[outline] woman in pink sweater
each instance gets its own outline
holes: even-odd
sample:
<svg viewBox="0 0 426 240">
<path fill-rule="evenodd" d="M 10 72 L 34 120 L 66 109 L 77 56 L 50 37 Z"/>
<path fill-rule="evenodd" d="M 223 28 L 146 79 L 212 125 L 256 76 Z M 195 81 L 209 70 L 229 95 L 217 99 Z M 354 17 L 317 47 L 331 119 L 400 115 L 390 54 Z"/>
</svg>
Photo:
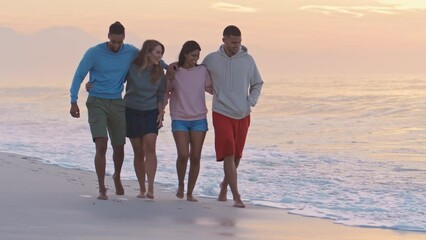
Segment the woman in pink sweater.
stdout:
<svg viewBox="0 0 426 240">
<path fill-rule="evenodd" d="M 168 79 L 166 100 L 170 98 L 170 113 L 172 121 L 172 130 L 177 150 L 177 158 L 176 165 L 179 184 L 176 195 L 179 199 L 183 199 L 184 195 L 184 182 L 188 159 L 190 160 L 190 166 L 186 196 L 188 201 L 198 202 L 198 201 L 192 194 L 194 188 L 197 180 L 200 168 L 200 161 L 202 149 L 208 127 L 206 114 L 207 110 L 205 98 L 205 92 L 212 94 L 213 88 L 210 76 L 205 66 L 197 64 L 200 54 L 201 49 L 198 43 L 194 41 L 186 41 L 179 53 L 178 68 L 173 79 Z"/>
</svg>

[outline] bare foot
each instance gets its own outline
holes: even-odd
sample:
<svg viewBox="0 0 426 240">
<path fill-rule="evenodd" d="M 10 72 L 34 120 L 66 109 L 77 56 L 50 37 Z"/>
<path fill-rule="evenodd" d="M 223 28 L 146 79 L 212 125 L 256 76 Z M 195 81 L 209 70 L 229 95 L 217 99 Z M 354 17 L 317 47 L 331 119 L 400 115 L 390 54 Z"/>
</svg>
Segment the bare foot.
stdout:
<svg viewBox="0 0 426 240">
<path fill-rule="evenodd" d="M 98 195 L 97 199 L 102 200 L 108 200 L 107 193 L 106 195 L 107 189 L 103 189 L 105 190 L 100 190 L 99 193 L 99 197 Z"/>
<path fill-rule="evenodd" d="M 187 195 L 187 201 L 194 202 L 198 202 L 198 199 L 195 198 L 191 195 Z"/>
<path fill-rule="evenodd" d="M 121 180 L 120 178 L 115 176 L 115 173 L 112 178 L 113 178 L 116 190 L 116 195 L 124 195 L 124 189 L 122 185 Z"/>
<path fill-rule="evenodd" d="M 234 207 L 241 208 L 245 208 L 245 207 L 244 203 L 240 202 L 235 202 L 233 206 Z"/>
<path fill-rule="evenodd" d="M 242 202 L 240 198 L 234 198 L 234 205 L 232 206 L 239 208 L 245 208 L 245 206 L 243 202 Z"/>
<path fill-rule="evenodd" d="M 148 185 L 148 190 L 146 196 L 148 199 L 154 199 L 154 186 L 152 185 Z"/>
<path fill-rule="evenodd" d="M 153 192 L 148 191 L 147 195 L 146 193 L 146 198 L 150 199 L 154 199 L 154 195 Z"/>
<path fill-rule="evenodd" d="M 184 195 L 184 187 L 180 187 L 179 185 L 176 195 L 176 197 L 180 199 L 183 199 Z"/>
<path fill-rule="evenodd" d="M 220 187 L 221 189 L 217 200 L 220 201 L 227 201 L 227 187 L 225 186 L 224 188 L 223 183 L 224 182 L 220 183 Z"/>
<path fill-rule="evenodd" d="M 146 196 L 145 191 L 141 191 L 139 195 L 137 195 L 137 198 L 146 198 Z"/>
</svg>

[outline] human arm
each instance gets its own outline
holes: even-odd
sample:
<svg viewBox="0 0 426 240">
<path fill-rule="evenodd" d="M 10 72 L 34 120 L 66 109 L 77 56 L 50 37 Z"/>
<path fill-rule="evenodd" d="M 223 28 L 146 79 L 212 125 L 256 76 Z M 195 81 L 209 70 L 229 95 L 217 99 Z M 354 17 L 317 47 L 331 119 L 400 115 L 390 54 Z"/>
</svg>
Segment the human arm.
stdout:
<svg viewBox="0 0 426 240">
<path fill-rule="evenodd" d="M 78 98 L 78 93 L 80 89 L 81 84 L 91 69 L 92 69 L 93 63 L 92 56 L 90 48 L 85 54 L 79 64 L 74 75 L 70 89 L 71 104 L 72 103 L 76 103 Z"/>
<path fill-rule="evenodd" d="M 80 89 L 81 84 L 85 78 L 92 67 L 92 61 L 89 50 L 87 51 L 80 62 L 76 71 L 71 85 L 70 91 L 71 103 L 70 112 L 71 116 L 75 118 L 79 118 L 80 116 L 80 111 L 77 102 L 79 89 Z"/>
<path fill-rule="evenodd" d="M 93 86 L 93 83 L 89 82 L 88 81 L 85 85 L 85 88 L 88 93 Z"/>
<path fill-rule="evenodd" d="M 80 116 L 80 111 L 77 103 L 75 102 L 76 103 L 71 103 L 70 113 L 72 117 L 77 118 L 81 117 Z"/>
<path fill-rule="evenodd" d="M 167 70 L 169 65 L 166 63 L 165 62 L 165 61 L 161 59 L 160 62 L 161 67 L 165 70 Z"/>
<path fill-rule="evenodd" d="M 261 77 L 257 67 L 255 63 L 254 64 L 253 69 L 250 80 L 250 84 L 248 101 L 249 101 L 252 107 L 256 105 L 261 92 L 262 87 L 263 85 L 263 81 Z"/>
<path fill-rule="evenodd" d="M 213 82 L 211 77 L 207 69 L 206 68 L 205 83 L 205 91 L 212 95 L 213 93 Z"/>
<path fill-rule="evenodd" d="M 164 104 L 162 102 L 158 102 L 157 105 L 158 112 L 157 121 L 156 119 L 158 129 L 161 129 L 159 128 L 163 127 L 163 125 L 165 110 L 164 110 L 165 108 Z"/>
<path fill-rule="evenodd" d="M 164 95 L 164 99 L 163 102 L 164 108 L 166 107 L 170 98 L 172 94 L 173 88 L 174 90 L 173 82 L 175 81 L 174 78 L 167 78 L 166 76 L 167 81 L 166 86 L 166 90 Z"/>
<path fill-rule="evenodd" d="M 165 105 L 166 107 L 165 101 L 165 97 L 167 88 L 166 84 L 167 85 L 166 81 L 164 77 L 162 77 L 160 85 L 157 91 L 157 106 L 158 112 L 157 121 L 156 121 L 158 125 L 156 126 L 159 128 L 163 127 L 163 123 L 165 111 Z"/>
<path fill-rule="evenodd" d="M 170 100 L 171 93 L 173 90 L 174 89 L 173 82 L 175 78 L 175 72 L 178 68 L 178 63 L 176 62 L 174 62 L 169 65 L 168 66 L 165 77 L 166 77 L 167 81 L 166 82 L 166 91 L 164 95 L 164 99 L 163 104 L 164 104 L 164 108 L 167 106 L 168 102 L 169 98 Z"/>
<path fill-rule="evenodd" d="M 92 87 L 93 89 L 93 82 L 87 82 L 85 85 L 85 89 L 88 93 Z M 124 80 L 123 84 L 126 83 L 128 75 L 127 74 Z"/>
<path fill-rule="evenodd" d="M 174 62 L 170 64 L 169 64 L 166 69 L 167 70 L 166 73 L 166 78 L 169 79 L 173 79 L 175 74 L 175 72 L 178 68 L 178 62 Z"/>
</svg>

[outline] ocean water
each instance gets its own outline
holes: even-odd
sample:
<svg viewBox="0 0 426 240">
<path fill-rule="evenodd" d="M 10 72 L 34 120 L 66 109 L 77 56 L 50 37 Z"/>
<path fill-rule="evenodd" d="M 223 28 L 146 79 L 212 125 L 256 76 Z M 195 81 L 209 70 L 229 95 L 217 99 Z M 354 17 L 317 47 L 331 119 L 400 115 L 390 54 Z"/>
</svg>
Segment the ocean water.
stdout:
<svg viewBox="0 0 426 240">
<path fill-rule="evenodd" d="M 287 77 L 265 76 L 265 85 L 258 105 L 253 109 L 251 126 L 243 158 L 239 170 L 239 181 L 241 194 L 246 202 L 286 210 L 293 214 L 330 219 L 336 223 L 352 226 L 379 227 L 400 230 L 426 232 L 426 77 L 410 76 L 328 77 Z M 81 90 L 79 102 L 83 117 L 75 119 L 69 115 L 68 87 L 62 83 L 50 86 L 36 87 L 0 87 L 0 147 L 0 151 L 34 156 L 46 163 L 93 172 L 94 146 L 90 137 L 84 100 L 86 93 Z M 166 118 L 165 127 L 161 129 L 157 144 L 158 166 L 156 181 L 163 190 L 174 194 L 177 184 L 175 166 L 176 150 L 170 130 L 170 119 Z M 195 189 L 195 195 L 216 198 L 219 191 L 219 184 L 223 176 L 222 164 L 215 161 L 213 143 L 213 129 L 211 125 L 203 149 L 200 175 Z M 126 179 L 136 179 L 133 168 L 131 147 L 128 141 L 122 176 Z M 107 168 L 108 175 L 113 171 L 110 150 Z M 209 108 L 211 104 L 211 97 L 207 96 Z M 133 190 L 127 189 L 127 194 L 132 194 Z M 112 184 L 111 179 L 106 182 Z"/>
</svg>

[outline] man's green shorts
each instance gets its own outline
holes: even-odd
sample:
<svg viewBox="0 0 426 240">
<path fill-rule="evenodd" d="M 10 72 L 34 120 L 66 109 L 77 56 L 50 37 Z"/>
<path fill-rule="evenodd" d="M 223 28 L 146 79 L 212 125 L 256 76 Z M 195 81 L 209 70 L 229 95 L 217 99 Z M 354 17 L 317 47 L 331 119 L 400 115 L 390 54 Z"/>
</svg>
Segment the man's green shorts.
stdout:
<svg viewBox="0 0 426 240">
<path fill-rule="evenodd" d="M 88 111 L 88 120 L 93 140 L 98 137 L 108 137 L 108 133 L 110 138 L 112 146 L 120 145 L 124 145 L 126 140 L 126 131 L 125 108 L 124 101 L 121 99 L 106 99 L 89 96 L 86 102 L 86 104 Z"/>
</svg>

